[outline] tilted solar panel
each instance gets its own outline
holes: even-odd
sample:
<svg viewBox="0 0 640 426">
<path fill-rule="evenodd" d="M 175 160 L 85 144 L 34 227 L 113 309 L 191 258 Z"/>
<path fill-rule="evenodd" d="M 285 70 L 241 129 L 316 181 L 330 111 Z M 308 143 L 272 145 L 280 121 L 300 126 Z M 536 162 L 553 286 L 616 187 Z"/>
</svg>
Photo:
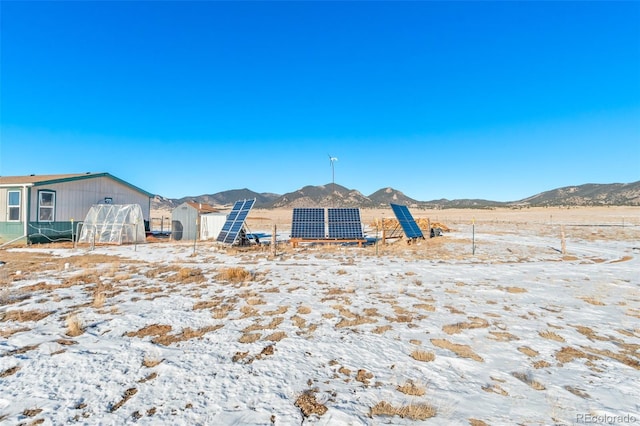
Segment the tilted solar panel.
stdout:
<svg viewBox="0 0 640 426">
<path fill-rule="evenodd" d="M 325 238 L 325 219 L 324 208 L 294 208 L 293 211 L 291 238 Z"/>
<path fill-rule="evenodd" d="M 247 217 L 250 210 L 255 203 L 255 199 L 251 199 L 247 200 L 240 200 L 235 203 L 224 224 L 217 238 L 217 241 L 229 244 L 235 243 Z"/>
<path fill-rule="evenodd" d="M 363 239 L 363 234 L 360 216 L 360 210 L 357 208 L 328 208 L 328 224 L 329 238 L 344 239 Z"/>
<path fill-rule="evenodd" d="M 391 203 L 390 205 L 395 215 L 407 238 L 424 238 L 423 234 L 421 230 L 417 224 L 409 211 L 407 206 L 394 204 Z"/>
</svg>

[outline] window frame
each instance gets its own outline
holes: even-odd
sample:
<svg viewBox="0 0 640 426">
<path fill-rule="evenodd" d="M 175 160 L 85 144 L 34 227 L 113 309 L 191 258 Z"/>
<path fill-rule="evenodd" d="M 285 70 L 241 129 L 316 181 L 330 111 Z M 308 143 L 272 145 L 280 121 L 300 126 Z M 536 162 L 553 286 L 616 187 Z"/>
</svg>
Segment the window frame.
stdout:
<svg viewBox="0 0 640 426">
<path fill-rule="evenodd" d="M 37 214 L 38 222 L 54 222 L 55 220 L 56 195 L 56 191 L 50 190 L 38 190 L 38 203 Z M 42 194 L 52 194 L 52 206 L 43 205 Z M 51 219 L 47 219 L 43 220 L 42 217 L 42 209 L 51 209 Z"/>
<path fill-rule="evenodd" d="M 7 190 L 7 222 L 20 222 L 22 214 L 22 191 L 18 190 Z M 18 194 L 18 200 L 17 204 L 11 204 L 11 196 L 12 192 Z M 13 219 L 11 214 L 12 210 L 17 210 L 18 214 L 17 215 L 17 219 Z"/>
</svg>

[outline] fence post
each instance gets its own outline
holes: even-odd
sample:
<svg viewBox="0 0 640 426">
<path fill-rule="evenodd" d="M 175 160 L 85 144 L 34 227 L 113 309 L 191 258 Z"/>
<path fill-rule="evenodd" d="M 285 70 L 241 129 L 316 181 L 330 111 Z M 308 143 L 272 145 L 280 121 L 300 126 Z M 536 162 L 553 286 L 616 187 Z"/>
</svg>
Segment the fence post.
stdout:
<svg viewBox="0 0 640 426">
<path fill-rule="evenodd" d="M 272 229 L 271 246 L 271 255 L 275 258 L 277 255 L 277 250 L 276 243 L 277 245 L 277 240 L 276 236 L 277 228 L 276 224 L 274 224 Z"/>
</svg>

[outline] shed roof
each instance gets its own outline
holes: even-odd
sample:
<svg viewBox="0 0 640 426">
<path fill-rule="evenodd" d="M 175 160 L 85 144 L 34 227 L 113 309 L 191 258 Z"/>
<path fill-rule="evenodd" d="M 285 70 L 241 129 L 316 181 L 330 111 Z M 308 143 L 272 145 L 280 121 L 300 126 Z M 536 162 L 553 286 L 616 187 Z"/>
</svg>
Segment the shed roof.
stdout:
<svg viewBox="0 0 640 426">
<path fill-rule="evenodd" d="M 189 205 L 195 209 L 201 214 L 206 213 L 215 213 L 219 212 L 219 209 L 217 209 L 210 205 L 194 202 L 187 202 L 185 203 Z"/>
<path fill-rule="evenodd" d="M 0 176 L 0 185 L 23 185 L 28 184 L 36 186 L 80 180 L 102 177 L 106 177 L 125 185 L 134 190 L 153 198 L 154 195 L 108 173 L 96 173 L 86 172 L 88 173 L 68 174 L 42 175 L 12 176 Z"/>
</svg>

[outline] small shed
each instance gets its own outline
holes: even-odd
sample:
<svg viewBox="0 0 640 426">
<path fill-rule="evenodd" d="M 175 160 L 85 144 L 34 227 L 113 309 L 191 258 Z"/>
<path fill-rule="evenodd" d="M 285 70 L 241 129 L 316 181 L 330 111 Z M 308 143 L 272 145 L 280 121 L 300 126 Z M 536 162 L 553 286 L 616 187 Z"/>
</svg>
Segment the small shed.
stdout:
<svg viewBox="0 0 640 426">
<path fill-rule="evenodd" d="M 192 241 L 196 239 L 200 240 L 215 239 L 220 231 L 226 219 L 226 215 L 220 212 L 215 208 L 209 205 L 195 202 L 184 202 L 175 208 L 172 212 L 172 239 L 176 241 Z"/>
</svg>

